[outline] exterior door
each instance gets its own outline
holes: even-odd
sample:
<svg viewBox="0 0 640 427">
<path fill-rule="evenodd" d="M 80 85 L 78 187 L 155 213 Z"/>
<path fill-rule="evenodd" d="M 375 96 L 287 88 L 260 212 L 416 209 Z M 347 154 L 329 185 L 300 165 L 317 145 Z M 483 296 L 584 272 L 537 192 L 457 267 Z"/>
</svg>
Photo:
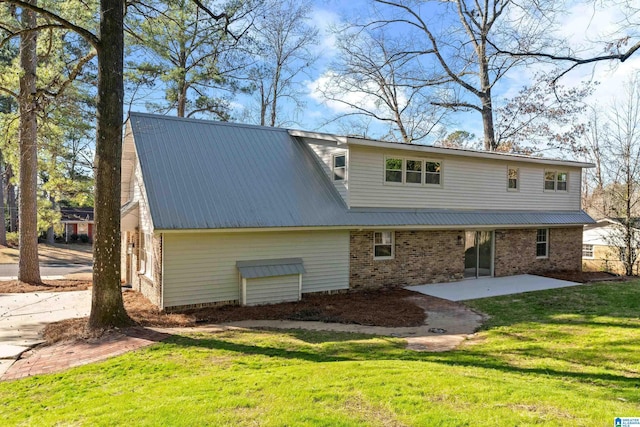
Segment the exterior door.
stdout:
<svg viewBox="0 0 640 427">
<path fill-rule="evenodd" d="M 493 231 L 465 231 L 465 256 L 464 277 L 468 278 L 489 277 L 493 275 Z"/>
</svg>

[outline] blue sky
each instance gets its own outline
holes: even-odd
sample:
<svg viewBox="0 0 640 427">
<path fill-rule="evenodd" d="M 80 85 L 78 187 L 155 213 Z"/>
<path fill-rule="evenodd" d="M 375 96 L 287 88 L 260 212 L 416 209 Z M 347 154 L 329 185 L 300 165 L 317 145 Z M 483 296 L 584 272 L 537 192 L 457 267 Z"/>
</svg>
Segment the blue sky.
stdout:
<svg viewBox="0 0 640 427">
<path fill-rule="evenodd" d="M 335 36 L 330 32 L 330 27 L 353 21 L 354 17 L 366 16 L 372 4 L 372 0 L 357 0 L 348 2 L 333 0 L 315 0 L 311 20 L 320 30 L 320 44 L 316 49 L 320 59 L 308 71 L 307 75 L 301 75 L 298 82 L 303 90 L 301 95 L 306 107 L 297 113 L 295 123 L 288 126 L 308 130 L 334 132 L 340 132 L 341 128 L 334 123 L 327 125 L 327 119 L 349 111 L 339 103 L 325 101 L 317 89 L 323 83 L 330 79 L 332 61 L 336 60 L 337 50 L 335 44 Z M 582 51 L 584 56 L 602 53 L 602 41 L 620 35 L 617 31 L 624 16 L 621 10 L 611 7 L 597 9 L 598 4 L 587 0 L 569 2 L 566 13 L 558 19 L 558 36 L 567 40 L 574 49 Z M 640 69 L 640 53 L 623 64 L 599 63 L 592 66 L 582 66 L 564 77 L 560 83 L 567 86 L 575 85 L 586 79 L 591 79 L 600 82 L 594 94 L 587 102 L 594 104 L 601 104 L 619 92 L 623 82 L 633 72 Z M 548 67 L 543 64 L 516 69 L 506 76 L 494 90 L 495 101 L 515 95 L 522 86 L 531 82 L 532 75 Z M 482 134 L 482 122 L 478 112 L 456 114 L 450 117 L 450 122 L 447 127 L 448 131 L 460 129 L 475 133 L 479 138 Z M 239 97 L 234 101 L 239 111 L 252 100 L 247 97 Z M 152 91 L 144 96 L 150 99 L 163 96 Z M 357 99 L 358 94 L 350 94 L 350 100 Z M 140 104 L 133 108 L 140 111 Z"/>
</svg>

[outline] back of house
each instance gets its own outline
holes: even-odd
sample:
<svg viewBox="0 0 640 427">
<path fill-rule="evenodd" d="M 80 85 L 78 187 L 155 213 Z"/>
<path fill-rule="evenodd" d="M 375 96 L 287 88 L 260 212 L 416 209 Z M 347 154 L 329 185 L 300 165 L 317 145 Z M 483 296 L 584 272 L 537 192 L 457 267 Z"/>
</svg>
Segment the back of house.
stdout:
<svg viewBox="0 0 640 427">
<path fill-rule="evenodd" d="M 481 277 L 581 269 L 583 224 L 594 222 L 580 209 L 581 170 L 591 164 L 524 156 L 386 142 L 283 129 L 132 113 L 127 123 L 123 154 L 122 188 L 123 278 L 161 308 L 176 309 L 221 304 L 259 304 L 299 300 L 303 294 L 414 285 Z"/>
</svg>

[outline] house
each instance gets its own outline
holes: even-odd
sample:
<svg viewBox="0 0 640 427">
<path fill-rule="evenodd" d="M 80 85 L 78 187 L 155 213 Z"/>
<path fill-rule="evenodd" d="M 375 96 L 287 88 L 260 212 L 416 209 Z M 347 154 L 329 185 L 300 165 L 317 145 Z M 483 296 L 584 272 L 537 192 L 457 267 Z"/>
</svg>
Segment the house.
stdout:
<svg viewBox="0 0 640 427">
<path fill-rule="evenodd" d="M 626 246 L 625 235 L 621 221 L 614 218 L 603 218 L 592 224 L 585 225 L 583 235 L 583 251 L 582 255 L 583 263 L 583 269 L 586 271 L 605 271 L 617 274 L 626 274 L 623 258 Z M 640 227 L 633 227 L 636 237 L 633 239 L 636 247 L 640 248 Z M 637 263 L 634 268 L 635 275 L 637 274 L 638 266 Z M 639 224 L 639 220 L 635 217 L 634 222 Z"/>
<path fill-rule="evenodd" d="M 132 113 L 126 125 L 122 159 L 122 193 L 123 279 L 163 309 L 178 309 L 220 304 L 259 304 L 300 299 L 302 294 L 430 283 L 481 277 L 581 268 L 583 224 L 594 222 L 581 208 L 581 171 L 591 164 L 516 155 L 385 142 L 311 132 Z"/>
<path fill-rule="evenodd" d="M 61 220 L 66 244 L 71 240 L 72 235 L 78 236 L 82 235 L 86 235 L 91 242 L 93 239 L 94 217 L 94 212 L 93 207 L 83 207 L 79 208 L 65 207 L 60 207 Z"/>
</svg>

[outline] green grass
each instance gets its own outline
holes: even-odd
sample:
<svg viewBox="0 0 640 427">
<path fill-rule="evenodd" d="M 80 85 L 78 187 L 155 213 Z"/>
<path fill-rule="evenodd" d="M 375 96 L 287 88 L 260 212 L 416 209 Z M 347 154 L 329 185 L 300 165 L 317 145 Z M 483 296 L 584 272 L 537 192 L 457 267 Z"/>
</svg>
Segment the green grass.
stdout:
<svg viewBox="0 0 640 427">
<path fill-rule="evenodd" d="M 81 367 L 59 374 L 40 376 L 18 381 L 0 383 L 0 425 L 94 425 L 371 426 L 515 426 L 538 425 L 577 426 L 611 426 L 615 416 L 640 416 L 640 282 L 593 285 L 473 301 L 469 305 L 492 316 L 482 332 L 455 352 L 431 354 L 405 350 L 402 339 L 304 331 L 230 331 L 218 334 L 181 337 L 97 364 Z"/>
</svg>

